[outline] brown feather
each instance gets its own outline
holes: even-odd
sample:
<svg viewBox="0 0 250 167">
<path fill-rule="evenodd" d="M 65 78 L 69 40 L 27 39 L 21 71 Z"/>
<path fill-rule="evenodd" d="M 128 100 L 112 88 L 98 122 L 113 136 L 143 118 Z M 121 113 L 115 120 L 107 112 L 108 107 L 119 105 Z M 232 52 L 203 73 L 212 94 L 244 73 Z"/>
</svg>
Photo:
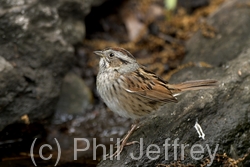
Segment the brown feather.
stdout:
<svg viewBox="0 0 250 167">
<path fill-rule="evenodd" d="M 169 84 L 155 75 L 154 73 L 147 71 L 143 68 L 139 68 L 139 69 L 133 72 L 132 71 L 130 75 L 125 74 L 127 75 L 124 78 L 128 84 L 125 88 L 128 92 L 133 93 L 135 93 L 141 96 L 145 97 L 154 101 L 171 102 L 178 102 L 175 96 L 178 95 L 183 92 L 190 90 L 196 90 L 212 88 L 216 86 L 218 81 L 214 80 L 203 80 L 189 81 L 178 84 Z"/>
<path fill-rule="evenodd" d="M 166 82 L 165 82 L 159 78 L 154 74 L 153 73 L 145 72 L 144 69 L 141 68 L 133 72 L 129 75 L 126 74 L 126 79 L 124 76 L 124 78 L 128 84 L 127 85 L 125 88 L 128 92 L 135 93 L 141 96 L 145 97 L 154 101 L 171 102 L 178 102 L 176 98 L 174 97 L 172 93 L 166 85 Z"/>
<path fill-rule="evenodd" d="M 172 84 L 170 85 L 169 83 L 168 87 L 173 90 L 173 94 L 176 94 L 191 90 L 192 90 L 209 89 L 217 86 L 217 81 L 215 80 L 197 80 L 193 81 L 189 81 L 178 84 Z"/>
</svg>

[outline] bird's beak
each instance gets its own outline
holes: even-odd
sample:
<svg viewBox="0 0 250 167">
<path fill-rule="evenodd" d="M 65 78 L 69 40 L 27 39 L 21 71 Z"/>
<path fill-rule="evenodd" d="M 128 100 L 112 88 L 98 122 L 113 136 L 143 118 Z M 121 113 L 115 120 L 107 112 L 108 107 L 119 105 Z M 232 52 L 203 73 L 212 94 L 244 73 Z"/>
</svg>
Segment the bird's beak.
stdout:
<svg viewBox="0 0 250 167">
<path fill-rule="evenodd" d="M 104 56 L 102 51 L 94 51 L 94 55 L 95 54 L 102 57 Z"/>
</svg>

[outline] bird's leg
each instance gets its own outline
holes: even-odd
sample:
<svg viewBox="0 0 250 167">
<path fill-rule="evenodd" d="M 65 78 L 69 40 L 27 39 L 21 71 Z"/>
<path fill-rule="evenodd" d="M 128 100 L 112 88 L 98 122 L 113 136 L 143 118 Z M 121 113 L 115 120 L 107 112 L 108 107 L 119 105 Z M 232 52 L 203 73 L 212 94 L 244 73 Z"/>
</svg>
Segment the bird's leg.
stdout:
<svg viewBox="0 0 250 167">
<path fill-rule="evenodd" d="M 115 153 L 114 154 L 110 156 L 110 158 L 115 156 L 115 157 L 119 156 L 125 146 L 128 146 L 136 143 L 140 143 L 138 141 L 134 141 L 127 143 L 127 141 L 134 131 L 139 128 L 138 124 L 139 122 L 137 121 L 133 124 L 132 124 L 131 128 L 127 133 L 124 138 L 120 141 L 121 143 L 120 145 L 118 142 L 117 147 L 117 149 Z"/>
</svg>

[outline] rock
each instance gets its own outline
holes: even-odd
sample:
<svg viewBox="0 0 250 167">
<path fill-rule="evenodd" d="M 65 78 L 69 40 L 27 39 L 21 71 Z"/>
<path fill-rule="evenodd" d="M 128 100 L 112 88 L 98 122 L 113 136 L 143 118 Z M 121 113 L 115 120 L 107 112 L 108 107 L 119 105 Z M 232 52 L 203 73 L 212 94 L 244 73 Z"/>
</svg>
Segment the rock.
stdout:
<svg viewBox="0 0 250 167">
<path fill-rule="evenodd" d="M 0 16 L 0 106 L 0 130 L 10 124 L 19 120 L 23 114 L 28 114 L 30 121 L 38 120 L 42 120 L 50 116 L 54 113 L 56 104 L 60 93 L 60 89 L 63 77 L 70 69 L 74 61 L 74 49 L 73 45 L 82 41 L 85 35 L 85 27 L 83 22 L 84 18 L 90 11 L 92 6 L 100 4 L 105 0 L 85 0 L 41 1 L 34 0 L 26 1 L 8 1 L 0 0 L 1 5 Z"/>
<path fill-rule="evenodd" d="M 178 6 L 185 8 L 187 11 L 192 11 L 199 7 L 206 6 L 208 5 L 210 1 L 208 0 L 178 0 Z"/>
<path fill-rule="evenodd" d="M 68 73 L 65 77 L 63 81 L 62 88 L 59 100 L 57 104 L 56 113 L 56 117 L 57 121 L 61 122 L 68 121 L 64 119 L 68 117 L 69 116 L 80 115 L 84 115 L 85 112 L 92 107 L 93 99 L 91 90 L 88 88 L 84 81 L 75 74 L 73 73 Z"/>
<path fill-rule="evenodd" d="M 215 79 L 219 81 L 218 88 L 207 90 L 188 92 L 178 97 L 179 102 L 177 104 L 171 103 L 167 104 L 162 110 L 150 116 L 143 120 L 142 125 L 131 137 L 128 141 L 139 141 L 143 138 L 143 146 L 141 152 L 139 144 L 128 146 L 122 152 L 119 160 L 103 160 L 97 165 L 102 167 L 109 166 L 156 166 L 160 164 L 165 165 L 188 165 L 198 166 L 205 165 L 220 166 L 224 165 L 227 166 L 231 165 L 246 154 L 250 152 L 250 145 L 249 141 L 250 135 L 250 56 L 249 34 L 250 32 L 249 25 L 249 11 L 246 4 L 247 0 L 235 1 L 228 1 L 213 15 L 209 19 L 210 23 L 217 28 L 218 34 L 216 38 L 212 39 L 207 39 L 198 32 L 188 43 L 188 54 L 184 62 L 193 61 L 204 61 L 213 65 L 213 68 L 205 68 L 195 67 L 186 69 L 179 72 L 171 79 L 170 83 L 175 83 L 187 80 L 202 79 Z M 205 139 L 199 138 L 199 135 L 194 127 L 197 120 L 205 135 Z M 243 160 L 237 163 L 240 166 L 250 166 L 250 160 L 249 155 Z M 142 157 L 137 159 L 131 157 L 131 153 L 138 158 L 142 152 Z M 166 150 L 164 143 L 170 144 Z M 192 151 L 200 152 L 193 156 Z M 173 147 L 174 142 L 180 146 Z M 240 3 L 241 7 L 237 7 Z M 196 147 L 194 151 L 192 147 Z M 216 158 L 212 157 L 216 154 Z"/>
<path fill-rule="evenodd" d="M 6 72 L 14 68 L 13 67 L 13 66 L 2 57 L 0 57 L 0 72 Z"/>
<path fill-rule="evenodd" d="M 220 66 L 233 59 L 239 55 L 242 51 L 250 46 L 250 38 L 249 33 L 250 21 L 250 17 L 248 17 L 250 14 L 249 8 L 247 6 L 247 0 L 242 0 L 238 1 L 231 1 L 226 3 L 216 12 L 211 15 L 207 21 L 207 23 L 215 28 L 217 34 L 215 38 L 209 39 L 202 36 L 201 32 L 196 33 L 187 43 L 188 53 L 183 62 L 184 63 L 192 61 L 193 62 L 203 61 L 207 63 L 211 64 L 215 66 Z"/>
</svg>

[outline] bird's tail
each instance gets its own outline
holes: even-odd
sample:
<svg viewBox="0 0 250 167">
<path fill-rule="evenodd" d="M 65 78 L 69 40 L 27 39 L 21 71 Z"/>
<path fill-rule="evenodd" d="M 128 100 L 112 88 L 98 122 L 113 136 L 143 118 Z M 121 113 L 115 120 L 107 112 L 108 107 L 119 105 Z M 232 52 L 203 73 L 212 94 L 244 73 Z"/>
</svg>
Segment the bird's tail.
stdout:
<svg viewBox="0 0 250 167">
<path fill-rule="evenodd" d="M 170 86 L 169 87 L 171 91 L 172 91 L 175 96 L 178 95 L 183 92 L 191 90 L 209 89 L 213 88 L 217 86 L 217 81 L 215 80 L 196 80 L 194 81 L 189 81 L 178 84 L 173 84 Z"/>
</svg>

